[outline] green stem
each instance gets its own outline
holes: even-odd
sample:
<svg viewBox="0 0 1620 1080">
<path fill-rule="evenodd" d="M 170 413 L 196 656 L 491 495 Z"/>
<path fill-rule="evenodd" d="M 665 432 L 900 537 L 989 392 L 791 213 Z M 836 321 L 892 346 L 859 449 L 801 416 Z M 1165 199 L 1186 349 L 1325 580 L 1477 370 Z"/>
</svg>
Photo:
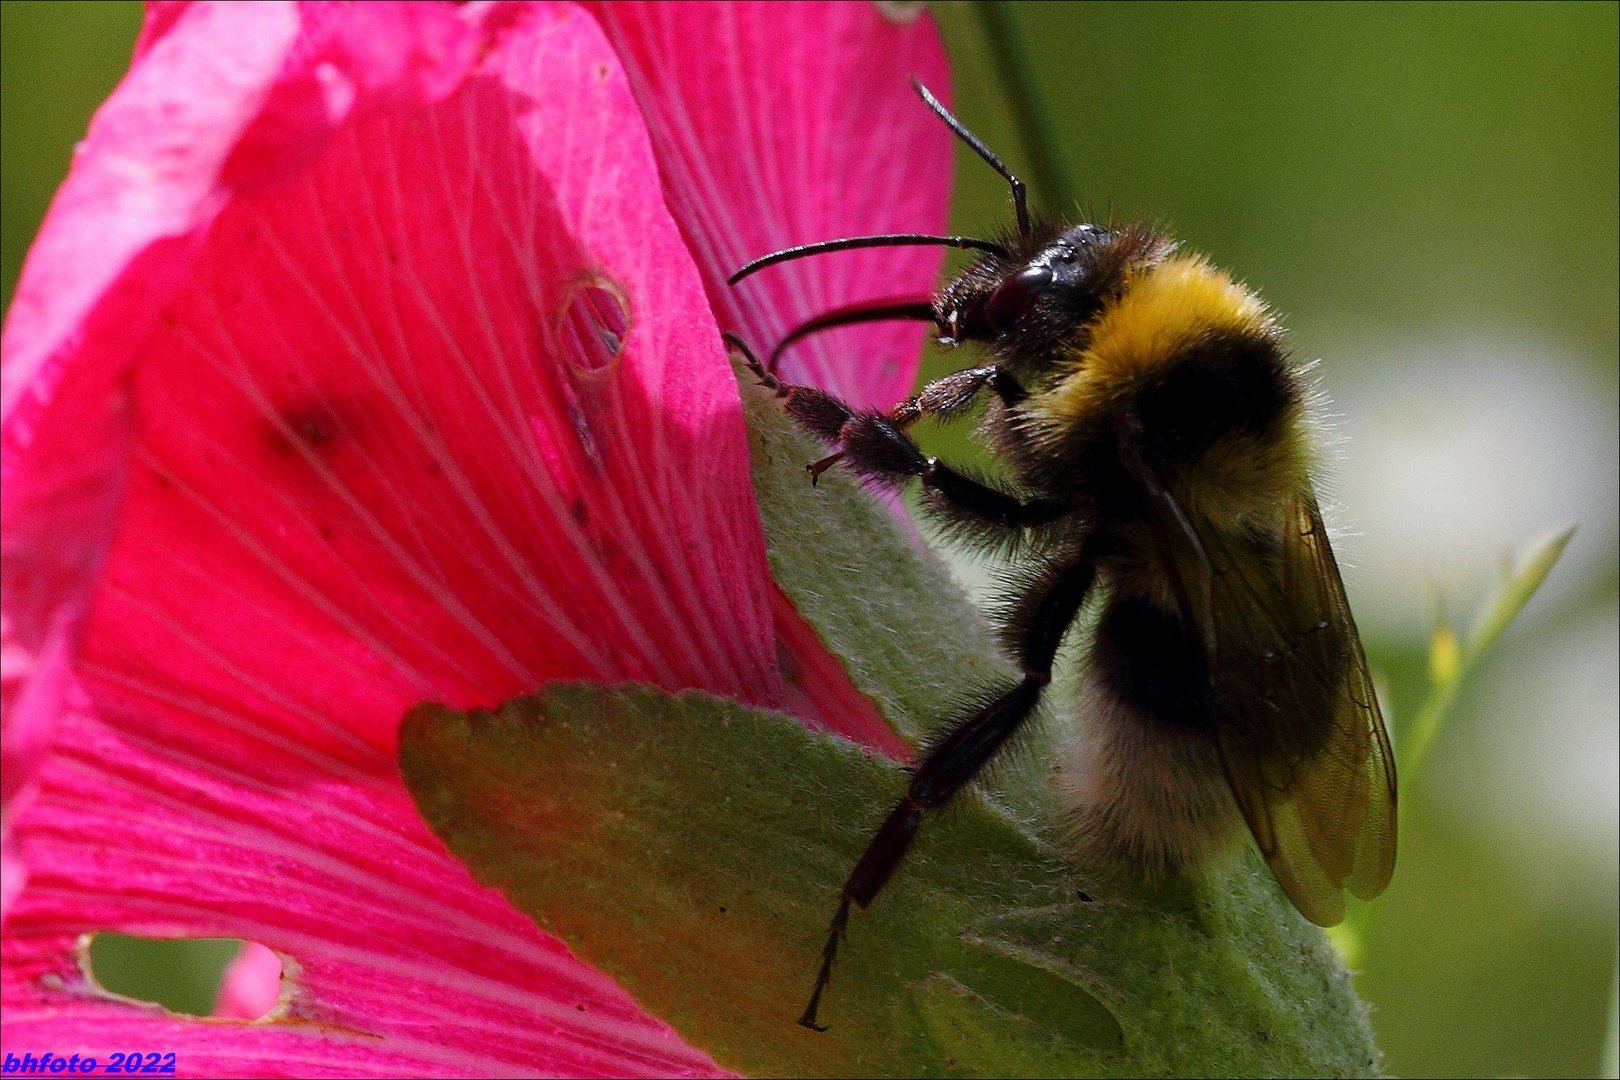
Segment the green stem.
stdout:
<svg viewBox="0 0 1620 1080">
<path fill-rule="evenodd" d="M 974 5 L 996 69 L 1032 169 L 1032 185 L 1042 202 L 1072 216 L 1078 207 L 1078 199 L 1060 149 L 1059 139 L 1049 110 L 1035 83 L 1032 66 L 1011 4 L 995 0 L 983 0 Z"/>
<path fill-rule="evenodd" d="M 1509 625 L 1543 583 L 1571 539 L 1575 529 L 1571 527 L 1533 542 L 1522 552 L 1482 608 L 1472 628 L 1460 644 L 1455 664 L 1432 684 L 1429 695 L 1402 734 L 1400 762 L 1403 783 L 1410 786 L 1423 765 L 1457 699 L 1460 690 L 1484 654 L 1498 641 Z"/>
</svg>

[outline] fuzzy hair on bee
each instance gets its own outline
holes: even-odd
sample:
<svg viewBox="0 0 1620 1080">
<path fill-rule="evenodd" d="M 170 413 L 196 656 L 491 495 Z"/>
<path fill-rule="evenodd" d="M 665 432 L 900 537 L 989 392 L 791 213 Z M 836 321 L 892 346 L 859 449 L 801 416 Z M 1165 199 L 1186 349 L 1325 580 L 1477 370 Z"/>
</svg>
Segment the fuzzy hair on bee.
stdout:
<svg viewBox="0 0 1620 1080">
<path fill-rule="evenodd" d="M 732 282 L 780 261 L 857 247 L 936 243 L 976 251 L 975 262 L 931 298 L 856 305 L 818 316 L 790 332 L 763 363 L 737 338 L 727 336 L 791 417 L 833 451 L 808 467 L 812 478 L 840 463 L 878 486 L 923 485 L 925 508 L 952 536 L 1008 552 L 1022 568 L 1007 598 L 1004 641 L 1022 676 L 967 703 L 932 742 L 844 884 L 801 1025 L 813 1028 L 852 909 L 868 907 L 895 873 L 926 816 L 945 805 L 996 758 L 1042 703 L 1060 645 L 1082 610 L 1096 615 L 1083 660 L 1077 734 L 1060 768 L 1078 841 L 1093 858 L 1145 875 L 1194 873 L 1247 831 L 1298 911 L 1321 926 L 1342 920 L 1346 891 L 1368 900 L 1383 891 L 1393 873 L 1396 827 L 1395 767 L 1366 662 L 1317 502 L 1310 386 L 1274 315 L 1252 290 L 1150 226 L 1063 222 L 1030 216 L 1022 182 L 919 83 L 923 102 L 1011 185 L 1017 228 L 997 238 L 901 234 L 823 241 L 772 253 L 738 270 Z M 977 346 L 983 361 L 937 380 L 888 411 L 857 410 L 819 388 L 786 383 L 775 375 L 775 360 L 793 343 L 825 328 L 882 319 L 931 320 L 944 344 Z M 982 410 L 981 429 L 1009 480 L 989 480 L 923 454 L 908 432 L 920 420 L 951 420 Z"/>
</svg>

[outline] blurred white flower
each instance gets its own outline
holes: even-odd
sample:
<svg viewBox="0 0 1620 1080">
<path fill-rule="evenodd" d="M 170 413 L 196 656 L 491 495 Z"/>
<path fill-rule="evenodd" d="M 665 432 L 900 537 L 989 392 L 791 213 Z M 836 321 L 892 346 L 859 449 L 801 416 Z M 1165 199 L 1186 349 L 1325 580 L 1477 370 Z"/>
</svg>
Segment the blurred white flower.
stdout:
<svg viewBox="0 0 1620 1080">
<path fill-rule="evenodd" d="M 1620 830 L 1620 625 L 1613 608 L 1584 615 L 1549 634 L 1534 635 L 1515 647 L 1511 629 L 1498 663 L 1487 663 L 1481 677 L 1478 712 L 1469 719 L 1469 737 L 1452 742 L 1442 793 L 1450 809 L 1465 820 L 1488 814 L 1528 857 L 1537 858 L 1544 847 L 1560 848 L 1607 862 L 1608 899 L 1612 904 Z M 1488 776 L 1492 792 L 1481 791 L 1480 778 Z"/>
<path fill-rule="evenodd" d="M 1617 537 L 1617 410 L 1614 384 L 1593 374 L 1598 366 L 1547 341 L 1477 336 L 1447 336 L 1334 350 L 1357 362 L 1323 365 L 1323 378 L 1332 400 L 1332 435 L 1341 438 L 1328 484 L 1350 534 L 1340 547 L 1353 603 L 1365 636 L 1423 637 L 1432 629 L 1431 586 L 1441 586 L 1453 621 L 1463 623 L 1505 557 L 1534 535 L 1578 522 L 1575 539 L 1530 610 L 1549 610 L 1614 572 Z"/>
</svg>

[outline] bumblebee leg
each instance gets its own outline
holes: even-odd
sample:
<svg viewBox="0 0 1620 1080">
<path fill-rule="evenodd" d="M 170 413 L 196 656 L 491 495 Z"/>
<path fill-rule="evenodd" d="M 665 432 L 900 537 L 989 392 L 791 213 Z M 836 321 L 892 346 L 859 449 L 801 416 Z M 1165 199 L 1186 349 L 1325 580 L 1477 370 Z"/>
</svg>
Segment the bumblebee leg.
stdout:
<svg viewBox="0 0 1620 1080">
<path fill-rule="evenodd" d="M 739 336 L 725 331 L 722 336 L 726 343 L 739 352 L 759 383 L 774 392 L 781 401 L 784 411 L 812 434 L 828 443 L 838 443 L 843 426 L 855 412 L 836 397 L 816 388 L 785 383 L 764 365 Z M 835 455 L 810 467 L 814 478 L 842 455 Z"/>
<path fill-rule="evenodd" d="M 1013 405 L 1024 398 L 1024 390 L 1009 375 L 994 365 L 957 371 L 930 382 L 917 394 L 896 406 L 885 415 L 904 429 L 924 417 L 943 421 L 953 419 L 972 406 L 980 392 L 987 386 L 993 386 L 1005 405 Z"/>
<path fill-rule="evenodd" d="M 839 439 L 846 463 L 869 479 L 893 487 L 912 477 L 918 477 L 944 510 L 967 522 L 1015 530 L 1047 523 L 1074 511 L 1071 501 L 1040 498 L 1024 499 L 989 482 L 965 474 L 933 457 L 925 456 L 899 423 L 879 413 L 856 413 L 841 425 Z"/>
<path fill-rule="evenodd" d="M 1003 401 L 1010 404 L 1023 397 L 1023 389 L 997 368 L 991 366 L 962 370 L 942 377 L 926 385 L 920 392 L 881 415 L 897 432 L 906 432 L 912 424 L 925 417 L 942 421 L 954 419 L 972 407 L 985 386 L 995 386 Z M 813 484 L 824 471 L 849 455 L 842 450 L 809 466 Z M 942 481 L 942 491 L 951 488 L 950 477 L 957 475 L 947 469 Z M 983 500 L 974 500 L 971 493 L 963 493 L 962 499 L 975 506 Z M 854 416 L 851 411 L 840 425 L 840 440 L 844 426 Z M 991 513 L 989 519 L 998 521 L 1004 515 Z M 790 394 L 801 387 L 783 387 Z M 790 401 L 790 413 L 794 404 Z"/>
<path fill-rule="evenodd" d="M 951 419 L 968 409 L 985 386 L 994 382 L 1006 399 L 1009 388 L 1021 397 L 1023 391 L 992 366 L 958 371 L 931 382 L 918 393 L 881 415 L 902 431 L 925 416 L 941 420 Z M 724 339 L 742 354 L 753 374 L 783 401 L 784 410 L 814 434 L 828 442 L 837 442 L 843 426 L 856 412 L 833 395 L 813 387 L 786 383 L 776 376 L 770 363 L 761 363 L 737 336 L 727 333 Z M 842 457 L 837 454 L 826 463 Z"/>
<path fill-rule="evenodd" d="M 825 1030 L 816 1020 L 821 998 L 830 980 L 839 942 L 844 935 L 852 905 L 865 910 L 896 871 L 919 828 L 924 812 L 944 806 L 995 757 L 1000 749 L 1034 711 L 1051 676 L 1052 663 L 1065 632 L 1085 602 L 1094 577 L 1094 565 L 1084 556 L 1061 565 L 1044 577 L 1029 601 L 1018 608 L 1018 657 L 1024 673 L 1021 682 L 1000 688 L 931 748 L 913 773 L 906 793 L 874 835 L 842 888 L 839 905 L 829 928 L 816 981 L 800 1023 L 814 1030 Z"/>
<path fill-rule="evenodd" d="M 1026 501 L 987 482 L 972 478 L 922 453 L 905 430 L 924 414 L 946 418 L 966 408 L 982 388 L 993 383 L 1004 397 L 1023 391 L 994 367 L 967 369 L 935 381 L 889 413 L 857 412 L 835 396 L 813 387 L 785 383 L 766 368 L 739 337 L 728 332 L 722 337 L 742 355 L 753 374 L 782 400 L 784 410 L 813 435 L 840 448 L 837 452 L 808 466 L 812 480 L 841 459 L 870 480 L 895 488 L 916 476 L 952 510 L 975 522 L 1015 529 L 1051 521 L 1073 510 L 1069 502 L 1041 499 Z"/>
</svg>

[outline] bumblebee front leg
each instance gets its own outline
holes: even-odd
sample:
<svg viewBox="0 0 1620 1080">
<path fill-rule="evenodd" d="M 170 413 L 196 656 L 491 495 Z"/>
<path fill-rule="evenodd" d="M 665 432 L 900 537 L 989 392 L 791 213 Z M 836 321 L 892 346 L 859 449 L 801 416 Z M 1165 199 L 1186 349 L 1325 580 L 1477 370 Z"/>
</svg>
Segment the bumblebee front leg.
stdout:
<svg viewBox="0 0 1620 1080">
<path fill-rule="evenodd" d="M 895 873 L 920 826 L 924 811 L 943 807 L 990 762 L 1036 708 L 1051 677 L 1052 664 L 1064 634 L 1084 604 L 1094 578 L 1094 564 L 1084 554 L 1049 572 L 1018 608 L 1010 630 L 1018 639 L 1017 654 L 1024 673 L 1021 682 L 1002 688 L 954 726 L 914 769 L 906 792 L 873 837 L 843 886 L 838 907 L 830 925 L 814 987 L 799 1024 L 815 1030 L 823 1030 L 816 1017 L 853 905 L 865 909 Z"/>
<path fill-rule="evenodd" d="M 814 387 L 784 383 L 764 368 L 736 335 L 727 334 L 725 339 L 743 355 L 756 377 L 782 400 L 785 411 L 812 434 L 841 448 L 836 453 L 807 466 L 813 481 L 830 466 L 841 460 L 872 481 L 895 488 L 914 476 L 963 516 L 985 523 L 1014 529 L 1044 523 L 1064 515 L 1071 507 L 1057 500 L 1025 500 L 985 482 L 968 476 L 921 452 L 905 430 L 923 415 L 946 418 L 964 411 L 985 386 L 995 384 L 1004 397 L 1022 392 L 994 367 L 963 370 L 935 381 L 888 413 L 855 411 L 837 397 Z"/>
<path fill-rule="evenodd" d="M 1011 376 L 995 366 L 959 370 L 928 383 L 919 393 L 895 406 L 886 415 L 904 429 L 924 417 L 942 421 L 952 419 L 967 411 L 986 387 L 993 387 L 1005 405 L 1012 405 L 1023 399 L 1024 391 Z"/>
</svg>

